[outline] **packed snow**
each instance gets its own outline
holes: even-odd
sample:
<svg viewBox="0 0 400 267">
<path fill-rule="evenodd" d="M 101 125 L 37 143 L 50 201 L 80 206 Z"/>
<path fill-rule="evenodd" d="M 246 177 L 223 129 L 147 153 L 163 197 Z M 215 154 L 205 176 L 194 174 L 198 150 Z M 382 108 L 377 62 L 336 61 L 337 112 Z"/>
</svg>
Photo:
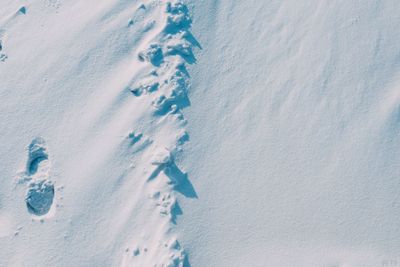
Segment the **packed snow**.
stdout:
<svg viewBox="0 0 400 267">
<path fill-rule="evenodd" d="M 33 1 L 23 6 L 18 5 L 18 1 L 9 1 L 2 10 L 0 83 L 2 104 L 0 114 L 3 161 L 0 222 L 1 266 L 188 266 L 188 254 L 180 244 L 175 229 L 177 218 L 182 213 L 177 198 L 177 193 L 189 198 L 196 198 L 194 190 L 179 162 L 179 156 L 184 143 L 188 141 L 186 121 L 181 110 L 189 105 L 188 92 L 190 86 L 187 65 L 195 63 L 194 48 L 199 46 L 191 31 L 192 19 L 187 6 L 180 1 L 104 1 L 100 3 L 96 1 Z"/>
<path fill-rule="evenodd" d="M 400 266 L 400 137 L 400 30 L 400 2 L 393 0 L 338 1 L 318 0 L 303 1 L 223 0 L 129 0 L 76 1 L 54 0 L 0 0 L 0 149 L 2 166 L 0 173 L 0 266 L 96 266 L 183 267 L 222 266 L 359 267 Z"/>
</svg>

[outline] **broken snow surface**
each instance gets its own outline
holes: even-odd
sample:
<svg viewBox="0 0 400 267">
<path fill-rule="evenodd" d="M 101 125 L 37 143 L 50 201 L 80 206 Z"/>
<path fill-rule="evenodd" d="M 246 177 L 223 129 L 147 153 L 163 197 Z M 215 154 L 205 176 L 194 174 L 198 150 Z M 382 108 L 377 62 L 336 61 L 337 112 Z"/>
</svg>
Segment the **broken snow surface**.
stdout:
<svg viewBox="0 0 400 267">
<path fill-rule="evenodd" d="M 0 266 L 76 266 L 201 267 L 205 266 L 306 267 L 363 267 L 400 266 L 400 30 L 400 2 L 393 0 L 338 1 L 188 0 L 101 0 L 70 1 L 58 0 L 0 0 L 0 151 L 2 166 L 0 170 Z"/>
</svg>

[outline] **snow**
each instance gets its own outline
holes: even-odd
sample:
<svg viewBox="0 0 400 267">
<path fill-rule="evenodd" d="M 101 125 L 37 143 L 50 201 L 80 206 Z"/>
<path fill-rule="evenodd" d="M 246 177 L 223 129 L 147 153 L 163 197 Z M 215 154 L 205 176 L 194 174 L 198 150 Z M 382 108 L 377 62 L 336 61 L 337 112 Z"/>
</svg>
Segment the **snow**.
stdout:
<svg viewBox="0 0 400 267">
<path fill-rule="evenodd" d="M 198 55 L 198 63 L 191 68 L 193 89 L 190 96 L 192 106 L 185 111 L 191 140 L 185 149 L 183 161 L 199 197 L 198 201 L 183 201 L 182 209 L 184 213 L 178 227 L 182 230 L 182 244 L 190 253 L 192 266 L 387 266 L 400 263 L 399 201 L 398 196 L 400 168 L 399 109 L 399 33 L 394 27 L 400 22 L 398 1 L 202 1 L 194 3 L 194 31 L 203 48 Z"/>
<path fill-rule="evenodd" d="M 222 1 L 166 0 L 124 1 L 2 0 L 0 14 L 0 146 L 2 167 L 0 171 L 0 266 L 194 266 L 352 266 L 359 267 L 394 266 L 400 264 L 399 198 L 400 156 L 399 122 L 400 92 L 399 32 L 396 27 L 400 22 L 398 0 L 339 1 L 266 1 L 256 0 Z"/>
<path fill-rule="evenodd" d="M 2 163 L 4 167 L 1 173 L 3 187 L 0 192 L 1 213 L 0 242 L 0 266 L 182 266 L 188 263 L 187 252 L 180 246 L 175 230 L 176 218 L 181 212 L 176 197 L 179 192 L 195 198 L 186 175 L 175 159 L 187 140 L 186 121 L 180 110 L 187 106 L 187 93 L 189 86 L 189 76 L 186 70 L 187 60 L 194 58 L 193 54 L 180 54 L 191 50 L 191 21 L 187 7 L 179 2 L 148 1 L 144 2 L 96 1 L 73 2 L 55 1 L 33 1 L 22 7 L 15 1 L 10 1 L 1 24 L 3 61 L 0 67 L 1 105 L 0 109 Z M 137 83 L 142 85 L 140 94 L 132 94 L 132 88 Z"/>
</svg>

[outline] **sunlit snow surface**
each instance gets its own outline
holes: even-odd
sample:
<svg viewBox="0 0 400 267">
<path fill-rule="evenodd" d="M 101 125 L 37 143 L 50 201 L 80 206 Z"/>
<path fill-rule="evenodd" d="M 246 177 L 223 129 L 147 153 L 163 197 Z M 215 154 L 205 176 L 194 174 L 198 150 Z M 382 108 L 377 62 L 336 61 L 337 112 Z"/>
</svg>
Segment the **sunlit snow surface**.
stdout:
<svg viewBox="0 0 400 267">
<path fill-rule="evenodd" d="M 251 1 L 195 1 L 193 31 L 200 41 L 203 48 L 198 55 L 198 63 L 190 69 L 192 76 L 191 107 L 185 110 L 191 140 L 184 154 L 184 163 L 200 199 L 193 201 L 184 201 L 182 207 L 184 214 L 179 224 L 182 244 L 191 252 L 191 265 L 196 266 L 339 266 L 375 267 L 400 265 L 400 60 L 399 1 L 316 1 Z"/>
<path fill-rule="evenodd" d="M 187 94 L 190 88 L 190 77 L 186 66 L 197 62 L 193 51 L 201 46 L 191 32 L 192 20 L 188 7 L 181 1 L 30 1 L 22 5 L 15 1 L 2 2 L 0 26 L 1 38 L 0 76 L 1 100 L 0 113 L 2 162 L 0 200 L 0 266 L 189 266 L 189 255 L 178 241 L 177 220 L 182 212 L 176 197 L 197 198 L 195 190 L 180 163 L 180 153 L 189 136 L 185 129 L 187 123 L 181 110 L 191 105 Z"/>
<path fill-rule="evenodd" d="M 0 0 L 0 148 L 2 167 L 0 171 L 0 266 L 152 266 L 187 267 L 219 266 L 362 267 L 400 266 L 400 45 L 400 2 L 393 0 L 338 1 L 190 0 L 101 1 L 31 0 Z"/>
</svg>

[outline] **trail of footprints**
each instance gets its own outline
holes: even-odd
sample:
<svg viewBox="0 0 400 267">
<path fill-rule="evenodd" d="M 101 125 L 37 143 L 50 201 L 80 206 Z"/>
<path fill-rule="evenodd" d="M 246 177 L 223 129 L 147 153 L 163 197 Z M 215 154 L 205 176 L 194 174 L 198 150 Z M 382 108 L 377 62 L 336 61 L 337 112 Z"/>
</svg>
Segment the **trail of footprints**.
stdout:
<svg viewBox="0 0 400 267">
<path fill-rule="evenodd" d="M 139 97 L 145 94 L 154 96 L 153 105 L 156 115 L 165 115 L 169 112 L 175 112 L 189 105 L 188 92 L 188 80 L 189 76 L 185 66 L 185 62 L 191 64 L 195 62 L 195 58 L 192 50 L 193 46 L 197 44 L 189 30 L 191 26 L 191 20 L 187 7 L 179 1 L 174 3 L 168 2 L 166 6 L 167 17 L 164 29 L 161 33 L 157 42 L 152 43 L 145 49 L 138 54 L 138 59 L 143 62 L 148 62 L 154 67 L 152 71 L 130 86 L 130 90 L 135 96 Z"/>
<path fill-rule="evenodd" d="M 134 97 L 150 97 L 154 116 L 162 121 L 169 117 L 173 121 L 179 120 L 182 127 L 186 124 L 181 110 L 191 104 L 188 97 L 189 81 L 189 75 L 186 69 L 186 64 L 192 64 L 196 62 L 192 47 L 200 46 L 190 32 L 192 22 L 187 6 L 179 1 L 169 1 L 162 5 L 165 9 L 165 19 L 162 31 L 149 43 L 147 47 L 138 53 L 138 59 L 149 71 L 134 82 L 129 87 Z M 179 169 L 174 160 L 175 154 L 181 150 L 181 146 L 189 139 L 187 133 L 182 128 L 176 135 L 176 141 L 172 146 L 165 144 L 165 148 L 161 144 L 153 150 L 153 156 L 150 163 L 153 169 L 148 175 L 148 183 L 151 183 L 151 192 L 149 197 L 162 218 L 166 218 L 171 223 L 176 224 L 176 217 L 182 213 L 176 198 L 176 194 L 181 183 L 188 183 L 187 176 Z M 138 245 L 127 249 L 126 253 L 131 254 L 132 266 L 139 266 L 145 262 L 146 257 L 157 258 L 155 266 L 179 267 L 188 265 L 188 259 L 187 254 L 176 239 L 172 237 L 172 241 L 154 240 L 150 246 Z M 141 13 L 148 7 L 142 3 L 138 9 Z M 141 138 L 133 135 L 131 138 L 136 140 Z"/>
</svg>

